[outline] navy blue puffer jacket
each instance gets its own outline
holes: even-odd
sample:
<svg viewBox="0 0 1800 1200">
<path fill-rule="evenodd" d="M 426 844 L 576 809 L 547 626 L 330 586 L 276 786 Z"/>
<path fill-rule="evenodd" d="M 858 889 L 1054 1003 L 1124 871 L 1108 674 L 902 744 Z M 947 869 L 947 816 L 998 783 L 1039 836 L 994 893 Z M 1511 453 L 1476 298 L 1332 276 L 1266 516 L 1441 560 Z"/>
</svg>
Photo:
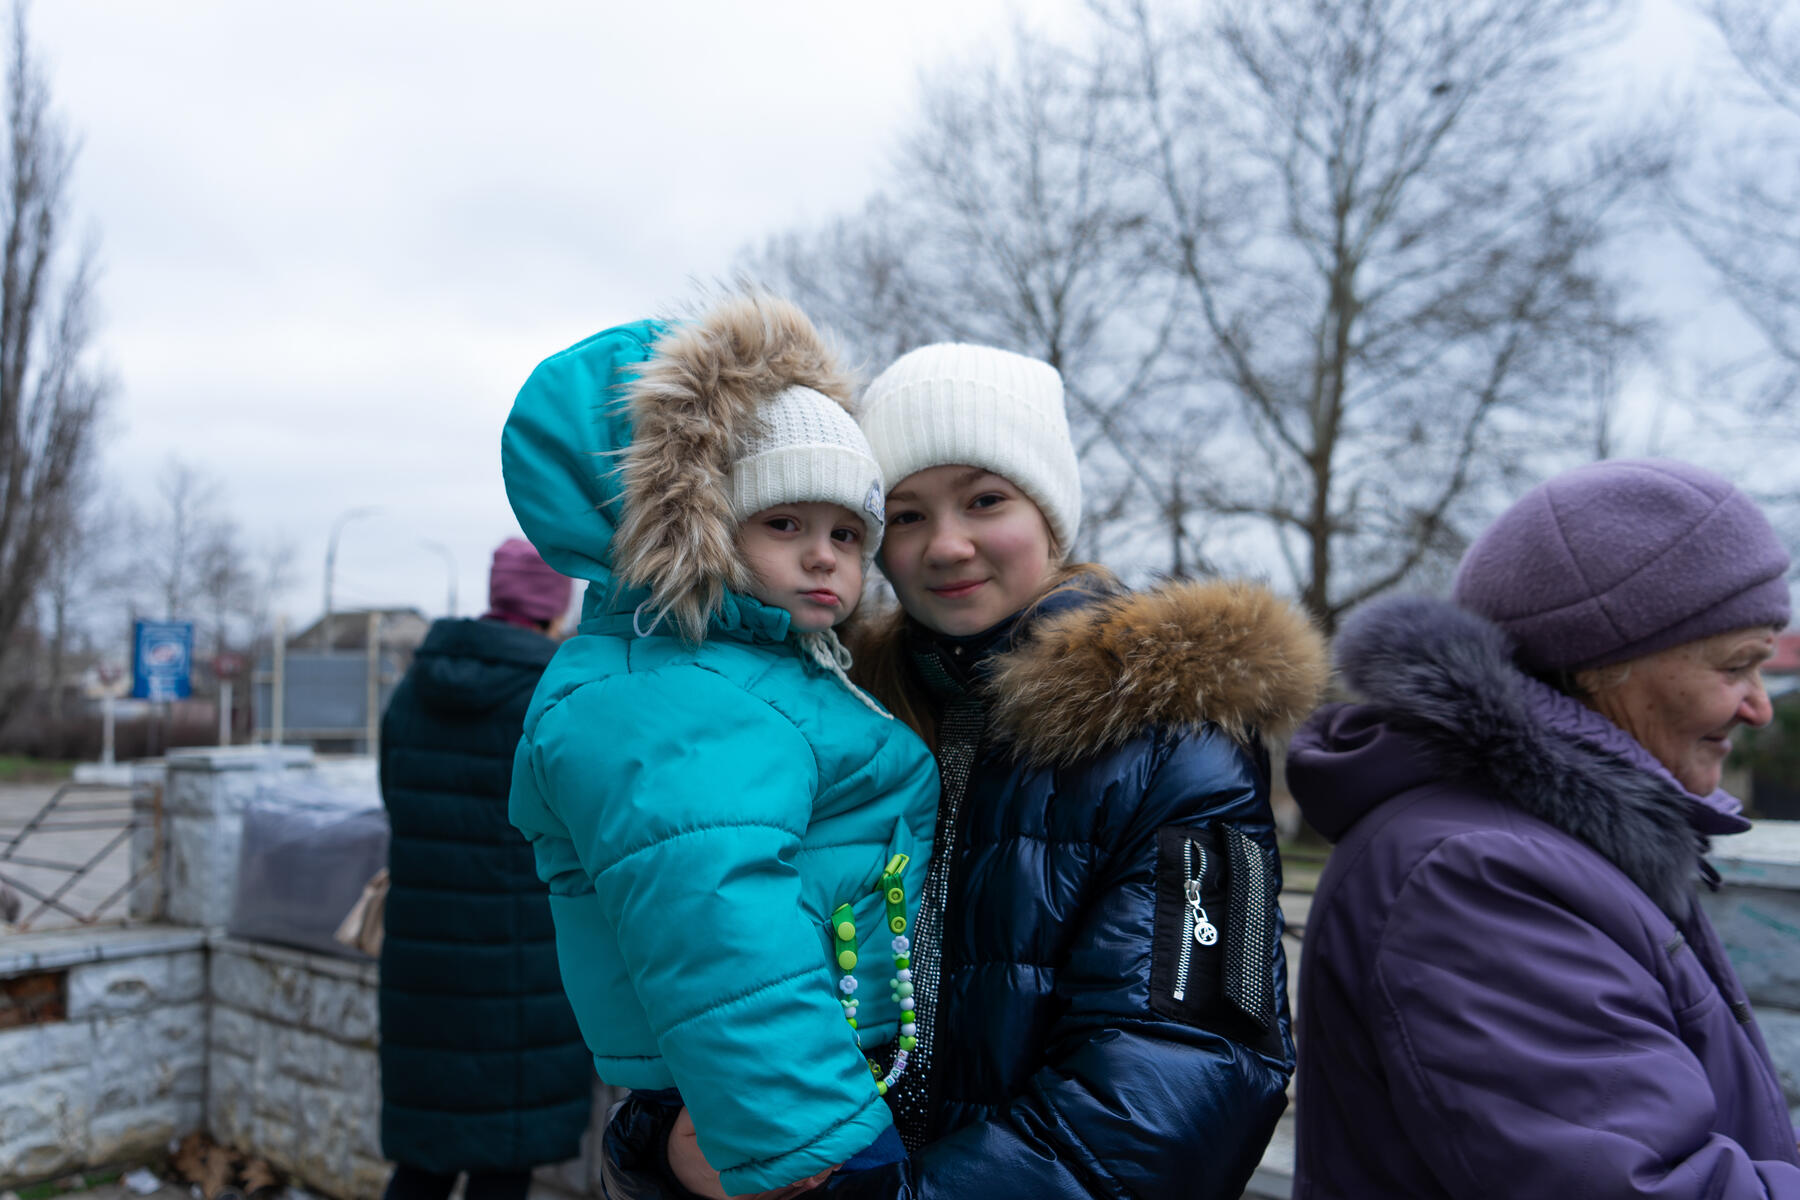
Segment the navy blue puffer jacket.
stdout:
<svg viewBox="0 0 1800 1200">
<path fill-rule="evenodd" d="M 397 1162 L 436 1172 L 522 1170 L 575 1156 L 589 1120 L 594 1068 L 563 992 L 546 889 L 537 876 L 531 847 L 507 819 L 512 761 L 528 701 L 557 644 L 541 634 L 493 620 L 436 621 L 383 716 L 380 782 L 392 829 L 379 995 L 383 1149 Z"/>
<path fill-rule="evenodd" d="M 917 1149 L 901 1164 L 832 1176 L 825 1189 L 837 1196 L 1046 1200 L 1060 1197 L 1237 1198 L 1282 1112 L 1293 1063 L 1276 895 L 1280 880 L 1260 733 L 1285 730 L 1311 710 L 1325 679 L 1323 643 L 1303 617 L 1259 586 L 1217 583 L 1171 585 L 1153 592 L 1113 597 L 1057 595 L 981 663 L 956 663 L 958 649 L 978 657 L 987 647 L 921 644 L 920 673 L 948 691 L 938 749 L 946 793 L 937 841 L 948 873 L 931 1053 L 894 1097 L 902 1131 Z M 613 1167 L 655 1172 L 659 1117 L 648 1104 L 629 1107 L 608 1134 Z M 955 815 L 959 687 L 979 698 L 981 728 Z M 915 945 L 914 976 L 926 993 L 923 945 Z"/>
</svg>

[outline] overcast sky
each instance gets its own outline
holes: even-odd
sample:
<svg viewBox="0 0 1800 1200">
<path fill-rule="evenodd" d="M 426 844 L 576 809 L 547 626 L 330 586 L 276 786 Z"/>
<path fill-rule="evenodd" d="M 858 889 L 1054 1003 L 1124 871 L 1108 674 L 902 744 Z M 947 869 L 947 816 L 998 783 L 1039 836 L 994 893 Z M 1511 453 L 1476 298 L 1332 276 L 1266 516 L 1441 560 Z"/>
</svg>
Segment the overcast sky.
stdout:
<svg viewBox="0 0 1800 1200">
<path fill-rule="evenodd" d="M 248 535 L 296 542 L 298 580 L 286 606 L 294 622 L 317 617 L 328 528 L 339 513 L 369 504 L 381 511 L 344 529 L 336 573 L 337 605 L 414 604 L 435 615 L 446 603 L 446 566 L 421 540 L 452 548 L 464 613 L 484 598 L 487 553 L 515 528 L 498 476 L 498 434 L 514 393 L 538 360 L 597 329 L 679 305 L 696 283 L 727 274 L 741 249 L 780 229 L 856 207 L 874 186 L 914 108 L 920 68 L 967 57 L 1004 38 L 1013 15 L 1001 0 L 909 0 L 905 5 L 718 0 L 650 5 L 571 3 L 137 3 L 130 0 L 37 0 L 31 32 L 50 72 L 55 105 L 83 139 L 73 197 L 80 228 L 98 234 L 103 268 L 101 351 L 121 383 L 104 456 L 109 481 L 144 497 L 166 456 L 177 453 L 220 478 Z"/>
<path fill-rule="evenodd" d="M 538 360 L 592 331 L 679 305 L 697 282 L 727 274 L 740 250 L 772 232 L 856 208 L 873 188 L 916 108 L 919 74 L 992 52 L 1016 16 L 1005 0 L 915 0 L 888 6 L 811 0 L 698 0 L 663 4 L 307 2 L 36 0 L 30 22 L 58 109 L 83 140 L 72 196 L 79 226 L 100 239 L 103 356 L 121 383 L 103 452 L 107 479 L 128 495 L 147 497 L 163 460 L 177 453 L 220 479 L 249 538 L 293 540 L 297 581 L 283 606 L 296 624 L 318 616 L 327 529 L 347 509 L 376 505 L 380 513 L 347 526 L 337 555 L 336 604 L 445 606 L 446 568 L 423 539 L 452 548 L 462 612 L 480 611 L 488 551 L 515 530 L 498 475 L 498 433 L 515 391 Z M 1651 0 L 1651 19 L 1628 53 L 1646 90 L 1682 68 L 1694 35 L 1672 0 Z M 1033 0 L 1031 19 L 1071 27 L 1074 0 Z"/>
</svg>

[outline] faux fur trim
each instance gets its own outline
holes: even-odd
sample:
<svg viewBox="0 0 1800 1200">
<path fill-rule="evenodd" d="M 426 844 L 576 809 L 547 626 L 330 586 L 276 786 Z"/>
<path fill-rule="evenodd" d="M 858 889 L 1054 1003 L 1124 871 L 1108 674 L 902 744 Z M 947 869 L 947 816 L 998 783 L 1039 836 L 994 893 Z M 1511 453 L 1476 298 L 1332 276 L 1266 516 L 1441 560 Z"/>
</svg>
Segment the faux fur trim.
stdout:
<svg viewBox="0 0 1800 1200">
<path fill-rule="evenodd" d="M 1179 583 L 1099 601 L 1043 620 L 1022 647 L 1001 657 L 992 676 L 991 729 L 1015 745 L 1019 758 L 1033 766 L 1066 763 L 1128 740 L 1155 725 L 1192 729 L 1211 721 L 1242 742 L 1254 732 L 1280 737 L 1316 706 L 1329 676 L 1325 643 L 1304 613 L 1259 585 L 1243 582 Z"/>
<path fill-rule="evenodd" d="M 752 430 L 759 404 L 796 384 L 813 388 L 851 409 L 856 385 L 810 320 L 792 302 L 748 292 L 728 298 L 695 321 L 672 328 L 627 388 L 633 439 L 624 457 L 623 518 L 614 542 L 617 574 L 626 585 L 649 587 L 652 610 L 673 620 L 682 636 L 693 642 L 703 641 L 709 617 L 721 606 L 726 590 L 747 591 L 750 580 L 738 550 L 729 487 L 730 465 L 743 438 Z"/>
<path fill-rule="evenodd" d="M 1679 921 L 1689 914 L 1706 839 L 1690 822 L 1694 799 L 1675 784 L 1589 742 L 1565 734 L 1543 718 L 1547 698 L 1533 695 L 1548 686 L 1526 675 L 1514 664 L 1510 637 L 1492 622 L 1441 600 L 1399 597 L 1368 605 L 1344 624 L 1335 649 L 1344 678 L 1395 726 L 1419 736 L 1447 773 L 1475 779 L 1518 808 L 1586 843 L 1618 867 L 1664 911 Z"/>
</svg>

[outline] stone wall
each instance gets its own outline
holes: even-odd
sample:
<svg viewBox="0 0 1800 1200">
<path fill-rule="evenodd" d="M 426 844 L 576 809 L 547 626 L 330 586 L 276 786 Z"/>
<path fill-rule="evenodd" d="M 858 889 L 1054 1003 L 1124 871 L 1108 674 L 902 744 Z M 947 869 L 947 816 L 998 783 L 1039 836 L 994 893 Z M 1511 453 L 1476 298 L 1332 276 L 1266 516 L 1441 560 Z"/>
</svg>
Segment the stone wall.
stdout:
<svg viewBox="0 0 1800 1200">
<path fill-rule="evenodd" d="M 1800 822 L 1760 821 L 1750 832 L 1717 840 L 1713 857 L 1724 885 L 1718 893 L 1702 893 L 1702 899 L 1752 1003 L 1795 1119 L 1800 1122 Z"/>
<path fill-rule="evenodd" d="M 380 1154 L 376 965 L 217 936 L 212 939 L 209 975 L 213 1003 L 206 1122 L 209 1132 L 221 1142 L 254 1150 L 317 1189 L 342 1197 L 378 1197 L 389 1169 Z"/>
<path fill-rule="evenodd" d="M 132 895 L 131 916 L 205 928 L 224 926 L 229 920 L 235 896 L 243 808 L 271 772 L 312 774 L 315 759 L 307 747 L 251 747 L 176 749 L 167 755 L 164 781 L 137 789 L 135 804 L 139 810 L 152 809 L 153 820 L 140 821 L 133 845 L 133 866 L 153 861 L 154 872 Z"/>
<path fill-rule="evenodd" d="M 347 1200 L 376 1200 L 392 1167 L 383 1160 L 379 1143 L 378 983 L 376 966 L 216 935 L 210 940 L 212 1012 L 206 1127 L 219 1141 L 255 1150 L 314 1189 Z M 615 1090 L 597 1084 L 595 1115 L 579 1159 L 540 1168 L 536 1176 L 538 1192 L 599 1196 L 597 1170 L 585 1149 L 595 1143 Z"/>
<path fill-rule="evenodd" d="M 207 986 L 204 938 L 199 931 L 152 928 L 17 935 L 0 940 L 0 981 L 41 980 L 60 988 L 62 1016 L 0 1030 L 0 1186 L 23 1183 L 93 1165 L 140 1159 L 162 1153 L 171 1137 L 200 1127 L 206 1096 Z"/>
</svg>

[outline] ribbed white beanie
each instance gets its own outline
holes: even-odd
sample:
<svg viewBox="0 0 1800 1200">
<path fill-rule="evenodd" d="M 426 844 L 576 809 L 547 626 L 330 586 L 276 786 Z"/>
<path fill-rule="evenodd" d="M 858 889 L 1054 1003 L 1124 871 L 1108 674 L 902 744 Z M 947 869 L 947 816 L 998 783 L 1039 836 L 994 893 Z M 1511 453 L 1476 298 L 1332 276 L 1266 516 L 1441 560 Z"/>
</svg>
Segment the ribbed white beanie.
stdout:
<svg viewBox="0 0 1800 1200">
<path fill-rule="evenodd" d="M 860 516 L 867 532 L 862 548 L 864 565 L 872 559 L 882 539 L 884 524 L 884 489 L 881 472 L 857 423 L 840 404 L 814 389 L 794 385 L 758 406 L 758 426 L 749 432 L 730 468 L 730 492 L 735 514 L 740 521 L 760 511 L 785 504 L 819 501 L 837 504 Z"/>
<path fill-rule="evenodd" d="M 1080 524 L 1081 492 L 1078 466 L 1064 408 L 1062 379 L 1054 368 L 1036 359 L 991 347 L 948 343 L 920 347 L 900 357 L 874 380 L 865 393 L 859 421 L 890 489 L 917 471 L 945 465 L 966 465 L 990 471 L 1012 482 L 1040 507 L 1063 555 L 1070 553 Z"/>
</svg>

